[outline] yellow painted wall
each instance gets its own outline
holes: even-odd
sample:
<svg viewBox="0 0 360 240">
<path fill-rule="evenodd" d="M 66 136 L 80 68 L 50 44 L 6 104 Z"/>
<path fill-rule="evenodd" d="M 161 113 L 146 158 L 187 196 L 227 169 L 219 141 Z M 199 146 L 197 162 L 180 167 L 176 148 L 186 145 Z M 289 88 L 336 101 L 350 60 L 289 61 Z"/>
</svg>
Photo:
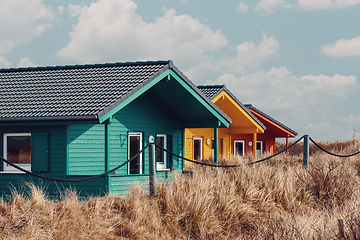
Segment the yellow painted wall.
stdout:
<svg viewBox="0 0 360 240">
<path fill-rule="evenodd" d="M 254 143 L 256 141 L 257 133 L 264 133 L 264 129 L 260 125 L 227 93 L 224 91 L 212 100 L 212 101 L 233 120 L 229 127 L 230 128 L 218 128 L 218 135 L 219 139 L 223 138 L 223 156 L 221 156 L 220 141 L 219 142 L 219 158 L 230 158 L 231 154 L 231 134 L 252 134 Z M 193 160 L 193 137 L 202 137 L 203 145 L 203 150 L 202 154 L 204 159 L 212 158 L 212 142 L 208 145 L 206 142 L 207 139 L 213 140 L 214 134 L 214 128 L 192 128 L 188 129 L 185 129 L 185 158 Z M 192 163 L 185 161 L 185 171 Z M 256 144 L 252 146 L 254 146 L 254 153 L 256 156 Z"/>
<path fill-rule="evenodd" d="M 185 158 L 194 160 L 193 157 L 193 141 L 194 137 L 202 137 L 203 147 L 202 151 L 203 159 L 212 159 L 212 143 L 214 136 L 214 128 L 186 128 L 185 131 Z M 218 128 L 218 138 L 223 140 L 223 156 L 221 156 L 220 141 L 219 142 L 219 158 L 229 158 L 231 153 L 229 150 L 231 149 L 231 140 L 230 135 L 227 128 Z M 185 160 L 185 171 L 193 164 Z M 207 139 L 210 139 L 210 144 L 207 144 Z"/>
</svg>

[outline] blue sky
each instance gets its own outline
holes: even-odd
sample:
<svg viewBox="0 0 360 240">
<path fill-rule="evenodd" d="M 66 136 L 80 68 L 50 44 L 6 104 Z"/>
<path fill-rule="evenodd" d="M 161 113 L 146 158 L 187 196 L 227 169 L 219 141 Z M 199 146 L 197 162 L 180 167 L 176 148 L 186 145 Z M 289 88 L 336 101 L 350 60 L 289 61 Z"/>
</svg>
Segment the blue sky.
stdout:
<svg viewBox="0 0 360 240">
<path fill-rule="evenodd" d="M 360 58 L 360 0 L 246 0 L 240 1 L 226 0 L 222 1 L 188 0 L 101 0 L 93 1 L 75 0 L 0 0 L 2 7 L 0 11 L 0 68 L 36 66 L 67 65 L 90 63 L 119 62 L 145 60 L 173 60 L 176 66 L 196 84 L 224 84 L 242 103 L 250 103 L 298 132 L 300 136 L 307 133 L 314 139 L 321 141 L 345 140 L 360 137 L 359 84 L 360 69 L 358 65 Z"/>
</svg>

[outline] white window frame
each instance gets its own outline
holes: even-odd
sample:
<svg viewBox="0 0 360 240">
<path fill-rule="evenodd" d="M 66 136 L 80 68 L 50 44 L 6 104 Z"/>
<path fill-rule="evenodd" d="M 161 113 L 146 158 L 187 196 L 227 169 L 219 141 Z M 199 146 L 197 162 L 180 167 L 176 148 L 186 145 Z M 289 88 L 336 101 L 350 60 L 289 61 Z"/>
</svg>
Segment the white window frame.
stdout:
<svg viewBox="0 0 360 240">
<path fill-rule="evenodd" d="M 257 154 L 257 156 L 262 156 L 263 152 L 263 142 L 261 141 L 257 141 L 257 144 L 260 143 L 260 150 L 259 148 L 260 152 L 260 155 Z M 258 150 L 256 145 L 256 147 L 257 152 Z"/>
<path fill-rule="evenodd" d="M 194 152 L 195 148 L 194 150 L 195 143 L 194 145 L 195 140 L 200 140 L 200 159 L 203 159 L 203 137 L 194 137 L 193 140 L 193 158 L 194 158 L 194 153 L 195 151 Z M 195 159 L 193 159 L 193 160 L 197 160 Z"/>
<path fill-rule="evenodd" d="M 7 137 L 10 136 L 30 136 L 30 140 L 31 138 L 31 133 L 4 133 L 3 136 L 3 158 L 7 160 Z M 6 173 L 24 173 L 25 175 L 25 172 L 19 170 L 11 166 L 4 162 L 3 163 L 3 172 Z M 31 171 L 31 163 L 29 164 L 18 164 L 16 165 L 26 170 Z M 30 142 L 31 144 L 31 139 Z"/>
<path fill-rule="evenodd" d="M 240 155 L 238 154 L 237 153 L 237 149 L 236 144 L 241 142 L 243 147 L 242 152 L 243 152 L 242 155 L 239 156 L 244 156 L 245 154 L 245 141 L 243 140 L 234 140 L 234 155 Z"/>
<path fill-rule="evenodd" d="M 140 152 L 143 148 L 143 133 L 141 132 L 129 132 L 128 135 L 128 159 L 130 159 L 130 137 L 133 136 L 137 136 L 141 137 L 139 139 L 140 142 L 139 147 Z M 140 170 L 138 174 L 142 174 L 143 172 L 143 166 L 142 161 L 143 163 L 142 155 L 144 154 L 140 154 L 139 157 L 139 165 Z M 133 175 L 135 174 L 130 174 L 130 163 L 128 163 L 128 173 L 129 175 Z"/>
<path fill-rule="evenodd" d="M 170 170 L 167 167 L 167 152 L 166 152 L 162 150 L 161 151 L 163 155 L 164 162 L 163 163 L 157 162 L 156 161 L 157 165 L 157 170 Z M 161 146 L 165 149 L 167 149 L 167 135 L 165 134 L 157 134 L 155 138 L 160 137 L 164 138 L 164 146 Z"/>
</svg>

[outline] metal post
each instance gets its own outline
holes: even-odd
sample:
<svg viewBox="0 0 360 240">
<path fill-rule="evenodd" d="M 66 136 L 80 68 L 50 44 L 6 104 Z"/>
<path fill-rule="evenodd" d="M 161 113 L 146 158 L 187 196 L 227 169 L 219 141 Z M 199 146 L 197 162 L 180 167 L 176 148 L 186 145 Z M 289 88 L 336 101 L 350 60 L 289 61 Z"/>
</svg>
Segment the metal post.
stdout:
<svg viewBox="0 0 360 240">
<path fill-rule="evenodd" d="M 306 168 L 310 167 L 309 166 L 309 137 L 308 135 L 304 135 L 303 144 L 304 144 L 303 147 L 303 166 Z"/>
<path fill-rule="evenodd" d="M 149 190 L 150 196 L 155 196 L 156 194 L 155 184 L 156 178 L 156 173 L 155 162 L 156 164 L 155 157 L 155 150 L 154 137 L 151 135 L 149 138 L 149 145 L 150 143 L 149 150 Z"/>
<path fill-rule="evenodd" d="M 344 227 L 343 219 L 338 219 L 339 236 L 340 239 L 344 239 L 345 238 Z"/>
<path fill-rule="evenodd" d="M 218 146 L 219 148 L 218 139 L 218 128 L 214 128 L 214 163 L 217 164 L 218 164 Z"/>
</svg>

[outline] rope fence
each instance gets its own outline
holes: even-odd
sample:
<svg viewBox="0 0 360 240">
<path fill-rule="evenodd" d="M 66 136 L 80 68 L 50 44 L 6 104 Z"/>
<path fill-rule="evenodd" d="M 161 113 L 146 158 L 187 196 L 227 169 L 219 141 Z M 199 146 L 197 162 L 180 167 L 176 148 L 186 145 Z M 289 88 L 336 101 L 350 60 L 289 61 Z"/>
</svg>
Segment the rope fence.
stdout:
<svg viewBox="0 0 360 240">
<path fill-rule="evenodd" d="M 32 172 L 25 169 L 3 158 L 0 158 L 1 161 L 6 163 L 20 171 L 32 176 L 43 179 L 56 182 L 78 182 L 87 181 L 102 177 L 112 173 L 126 165 L 135 159 L 141 154 L 149 147 L 149 179 L 150 195 L 155 195 L 156 163 L 156 154 L 155 147 L 173 156 L 186 161 L 205 166 L 213 167 L 218 168 L 234 168 L 242 166 L 240 165 L 223 165 L 213 164 L 202 162 L 197 161 L 190 159 L 184 157 L 174 153 L 154 143 L 154 139 L 153 136 L 150 136 L 148 144 L 136 154 L 126 161 L 118 166 L 108 171 L 101 174 L 87 177 L 79 179 L 61 179 L 49 177 Z M 268 160 L 286 151 L 291 148 L 302 140 L 303 140 L 304 144 L 304 166 L 308 168 L 309 146 L 309 140 L 317 147 L 324 152 L 333 156 L 340 157 L 351 157 L 360 154 L 360 151 L 351 154 L 345 155 L 341 155 L 330 152 L 322 147 L 311 138 L 307 135 L 304 135 L 289 146 L 278 152 L 272 155 L 262 159 L 252 162 L 247 163 L 247 165 L 251 165 L 263 162 Z"/>
<path fill-rule="evenodd" d="M 20 167 L 3 158 L 0 158 L 0 160 L 8 164 L 22 172 L 23 172 L 34 177 L 40 178 L 46 180 L 57 182 L 79 182 L 91 180 L 102 177 L 109 174 L 114 172 L 127 164 L 132 161 L 143 152 L 145 151 L 145 149 L 150 145 L 146 145 L 145 147 L 132 157 L 125 162 L 118 166 L 108 171 L 101 174 L 79 179 L 61 179 L 53 178 L 37 174 Z"/>
<path fill-rule="evenodd" d="M 346 155 L 340 155 L 333 153 L 332 153 L 328 151 L 322 147 L 317 143 L 310 137 L 309 136 L 310 141 L 317 147 L 321 150 L 325 152 L 330 155 L 338 157 L 344 157 L 342 158 L 349 157 L 350 157 L 360 154 L 360 151 L 356 152 L 352 154 Z"/>
<path fill-rule="evenodd" d="M 219 168 L 230 168 L 239 167 L 242 165 L 223 165 L 206 163 L 193 160 L 189 159 L 173 153 L 166 149 L 156 144 L 155 145 L 156 147 L 176 157 L 186 161 L 201 165 Z M 247 165 L 250 165 L 262 162 L 270 159 L 284 152 L 289 149 L 300 141 L 305 137 L 303 136 L 295 142 L 286 148 L 282 150 L 275 154 L 260 160 L 258 160 L 254 162 L 247 163 Z"/>
</svg>

